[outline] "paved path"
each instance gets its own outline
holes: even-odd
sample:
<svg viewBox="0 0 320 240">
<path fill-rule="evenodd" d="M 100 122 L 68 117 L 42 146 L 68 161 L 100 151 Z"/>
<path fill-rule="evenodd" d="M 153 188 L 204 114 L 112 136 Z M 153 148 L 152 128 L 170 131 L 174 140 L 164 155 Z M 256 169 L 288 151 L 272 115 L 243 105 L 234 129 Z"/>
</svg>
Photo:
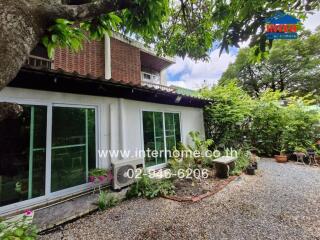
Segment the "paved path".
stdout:
<svg viewBox="0 0 320 240">
<path fill-rule="evenodd" d="M 40 237 L 43 239 L 131 239 L 220 239 L 234 239 L 238 240 L 259 239 L 320 239 L 320 168 L 298 165 L 294 163 L 279 164 L 270 159 L 263 159 L 259 164 L 260 171 L 257 176 L 244 176 L 228 185 L 225 189 L 215 195 L 197 203 L 192 204 L 180 203 L 160 198 L 151 201 L 140 199 L 124 202 L 118 206 L 104 212 L 99 212 L 66 225 L 59 230 Z"/>
</svg>

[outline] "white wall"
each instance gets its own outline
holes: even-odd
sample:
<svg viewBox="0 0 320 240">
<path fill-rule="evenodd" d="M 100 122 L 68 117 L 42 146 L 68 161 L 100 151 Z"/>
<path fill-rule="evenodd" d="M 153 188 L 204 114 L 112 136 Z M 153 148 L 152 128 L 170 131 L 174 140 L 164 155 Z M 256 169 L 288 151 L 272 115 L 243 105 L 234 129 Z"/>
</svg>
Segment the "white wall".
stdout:
<svg viewBox="0 0 320 240">
<path fill-rule="evenodd" d="M 136 149 L 143 150 L 142 119 L 142 110 L 177 112 L 181 113 L 181 132 L 183 143 L 189 143 L 188 133 L 193 130 L 196 130 L 204 133 L 202 110 L 197 108 L 181 107 L 120 99 L 114 98 L 72 94 L 13 88 L 7 87 L 0 92 L 0 101 L 15 102 L 20 104 L 41 105 L 46 105 L 49 109 L 55 104 L 61 104 L 91 106 L 97 107 L 97 149 L 110 150 L 110 149 L 119 150 L 123 149 L 135 151 Z M 86 189 L 91 189 L 92 185 L 88 183 L 59 191 L 51 194 L 49 184 L 50 182 L 50 168 L 47 168 L 46 179 L 46 195 L 1 207 L 0 208 L 0 214 L 9 214 L 27 208 L 43 204 L 60 199 L 62 197 L 71 196 L 77 193 L 81 193 Z M 110 167 L 111 162 L 110 157 L 105 159 L 97 159 L 97 167 Z M 47 154 L 46 159 L 47 164 L 50 164 L 50 154 Z M 50 134 L 48 134 L 47 141 L 50 142 Z"/>
<path fill-rule="evenodd" d="M 136 101 L 128 100 L 123 100 L 124 112 L 124 118 L 123 122 L 125 131 L 125 135 L 124 148 L 133 151 L 136 149 L 143 149 L 142 120 L 142 111 L 145 110 L 152 111 L 171 112 L 175 112 L 180 113 L 181 119 L 181 134 L 182 142 L 189 144 L 191 143 L 188 134 L 191 131 L 198 131 L 204 136 L 204 131 L 203 114 L 202 109 L 198 108 L 185 107 L 179 106 L 175 106 L 145 102 Z"/>
<path fill-rule="evenodd" d="M 98 139 L 97 148 L 105 150 L 119 150 L 123 149 L 133 151 L 143 149 L 142 110 L 169 112 L 175 112 L 180 113 L 181 119 L 181 135 L 183 143 L 191 144 L 190 139 L 187 134 L 191 131 L 198 131 L 204 135 L 203 113 L 202 109 L 189 107 L 175 106 L 122 99 L 73 94 L 13 88 L 8 87 L 0 92 L 0 101 L 6 101 L 17 102 L 23 104 L 39 104 L 43 105 L 62 104 L 95 106 L 97 108 L 98 124 L 97 128 L 98 134 Z M 99 167 L 110 167 L 110 158 L 106 159 L 101 159 L 97 162 Z"/>
</svg>

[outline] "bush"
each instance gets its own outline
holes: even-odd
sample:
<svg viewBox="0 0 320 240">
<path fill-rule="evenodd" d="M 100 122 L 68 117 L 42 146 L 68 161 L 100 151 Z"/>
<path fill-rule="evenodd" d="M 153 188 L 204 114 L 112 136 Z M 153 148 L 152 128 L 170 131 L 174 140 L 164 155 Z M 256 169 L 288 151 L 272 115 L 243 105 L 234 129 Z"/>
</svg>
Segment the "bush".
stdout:
<svg viewBox="0 0 320 240">
<path fill-rule="evenodd" d="M 207 136 L 213 139 L 217 146 L 237 148 L 242 147 L 247 144 L 257 149 L 259 153 L 265 156 L 272 156 L 276 153 L 283 152 L 293 152 L 296 147 L 310 148 L 318 138 L 320 129 L 315 126 L 319 123 L 320 114 L 313 111 L 308 111 L 308 106 L 314 103 L 310 99 L 310 95 L 303 97 L 296 97 L 286 98 L 285 92 L 267 90 L 260 94 L 260 98 L 251 98 L 233 82 L 223 86 L 218 86 L 211 89 L 202 91 L 203 96 L 213 98 L 213 104 L 205 108 L 204 116 Z M 287 101 L 287 106 L 282 106 L 284 97 Z"/>
<path fill-rule="evenodd" d="M 243 136 L 246 135 L 252 113 L 252 109 L 255 103 L 247 93 L 239 87 L 237 86 L 236 82 L 232 82 L 224 86 L 219 86 L 215 87 L 210 90 L 206 89 L 201 91 L 202 95 L 213 100 L 213 104 L 205 108 L 204 112 L 204 116 L 206 131 L 206 137 L 212 139 L 219 148 L 231 147 L 236 148 L 240 147 L 243 141 Z"/>
<path fill-rule="evenodd" d="M 257 99 L 253 112 L 251 124 L 250 128 L 248 130 L 248 135 L 251 145 L 259 150 L 259 153 L 265 156 L 273 156 L 276 151 L 280 151 L 282 147 L 283 149 L 281 136 L 286 126 L 287 122 L 287 116 L 286 109 L 280 105 L 281 93 L 279 92 L 265 91 L 267 92 L 262 93 L 260 99 Z"/>
<path fill-rule="evenodd" d="M 150 178 L 149 176 L 145 174 L 141 174 L 141 177 L 137 179 L 135 183 L 130 187 L 125 196 L 129 199 L 136 197 L 144 197 L 150 199 L 161 196 L 171 195 L 175 193 L 174 190 L 175 188 L 170 179 L 163 180 L 155 179 Z"/>
<path fill-rule="evenodd" d="M 236 161 L 235 168 L 229 173 L 232 175 L 240 175 L 250 164 L 250 153 L 247 151 L 243 150 L 239 150 L 238 153 L 238 157 Z"/>
<path fill-rule="evenodd" d="M 203 139 L 200 135 L 200 133 L 192 130 L 189 134 L 194 144 L 191 147 L 190 145 L 186 146 L 182 144 L 179 144 L 177 149 L 181 154 L 183 151 L 183 155 L 178 157 L 173 157 L 168 161 L 168 165 L 172 172 L 172 173 L 177 174 L 179 170 L 184 170 L 197 168 L 208 167 L 213 167 L 212 158 L 210 157 L 206 157 L 204 153 L 209 149 L 209 147 L 213 146 L 213 139 Z M 193 153 L 197 152 L 200 153 L 200 157 L 195 157 Z"/>
<path fill-rule="evenodd" d="M 98 199 L 98 206 L 100 210 L 105 210 L 105 209 L 113 207 L 117 205 L 119 201 L 119 199 L 112 194 L 108 193 L 107 193 L 104 191 L 100 191 Z"/>
<path fill-rule="evenodd" d="M 32 212 L 32 216 L 24 215 L 21 218 L 20 216 L 16 219 L 12 221 L 9 220 L 0 222 L 0 239 L 4 240 L 19 239 L 28 240 L 32 240 L 37 239 L 37 231 L 36 226 L 32 224 L 33 213 Z"/>
</svg>

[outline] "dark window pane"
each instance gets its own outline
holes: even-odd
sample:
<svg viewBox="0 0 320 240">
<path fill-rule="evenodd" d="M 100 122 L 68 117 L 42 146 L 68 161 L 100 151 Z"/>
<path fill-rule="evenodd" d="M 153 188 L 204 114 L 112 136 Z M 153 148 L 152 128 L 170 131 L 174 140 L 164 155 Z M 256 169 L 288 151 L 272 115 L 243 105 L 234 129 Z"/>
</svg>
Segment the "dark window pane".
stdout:
<svg viewBox="0 0 320 240">
<path fill-rule="evenodd" d="M 43 106 L 36 106 L 22 105 L 23 111 L 14 117 L 0 121 L 0 179 L 0 206 L 6 205 L 44 195 L 45 191 L 46 136 L 47 107 Z"/>
<path fill-rule="evenodd" d="M 52 126 L 52 157 L 51 176 L 51 190 L 52 192 L 79 185 L 87 182 L 88 170 L 95 167 L 96 156 L 95 129 L 95 110 L 93 109 L 62 107 L 53 107 Z"/>
<path fill-rule="evenodd" d="M 144 150 L 147 151 L 149 149 L 151 151 L 155 149 L 155 144 L 154 133 L 155 135 L 154 128 L 154 116 L 153 112 L 143 112 L 143 124 L 144 144 Z M 146 151 L 145 164 L 147 168 L 148 167 L 156 164 L 156 159 L 151 157 L 151 153 L 149 157 Z"/>
</svg>

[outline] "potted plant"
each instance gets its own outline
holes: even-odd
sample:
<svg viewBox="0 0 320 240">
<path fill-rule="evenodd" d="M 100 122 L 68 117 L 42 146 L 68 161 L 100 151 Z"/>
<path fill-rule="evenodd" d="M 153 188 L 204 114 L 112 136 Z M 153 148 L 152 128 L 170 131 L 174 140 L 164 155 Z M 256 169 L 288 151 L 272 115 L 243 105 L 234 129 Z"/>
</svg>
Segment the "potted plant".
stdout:
<svg viewBox="0 0 320 240">
<path fill-rule="evenodd" d="M 101 186 L 112 180 L 112 175 L 111 171 L 107 170 L 108 169 L 94 168 L 96 169 L 92 169 L 89 171 L 89 175 L 88 179 L 93 185 L 93 193 L 95 193 L 96 188 L 98 188 L 100 192 L 101 188 Z"/>
<path fill-rule="evenodd" d="M 285 150 L 283 147 L 280 151 L 280 153 L 281 154 L 277 155 L 274 156 L 276 161 L 279 163 L 284 163 L 288 161 L 288 158 L 286 154 L 285 155 Z"/>
<path fill-rule="evenodd" d="M 246 168 L 246 173 L 249 175 L 255 175 L 255 172 L 256 168 L 254 166 L 250 165 Z"/>
<path fill-rule="evenodd" d="M 251 166 L 257 170 L 258 166 L 258 165 L 257 161 L 258 157 L 256 154 L 256 151 L 251 151 L 250 160 L 250 162 Z"/>
</svg>

